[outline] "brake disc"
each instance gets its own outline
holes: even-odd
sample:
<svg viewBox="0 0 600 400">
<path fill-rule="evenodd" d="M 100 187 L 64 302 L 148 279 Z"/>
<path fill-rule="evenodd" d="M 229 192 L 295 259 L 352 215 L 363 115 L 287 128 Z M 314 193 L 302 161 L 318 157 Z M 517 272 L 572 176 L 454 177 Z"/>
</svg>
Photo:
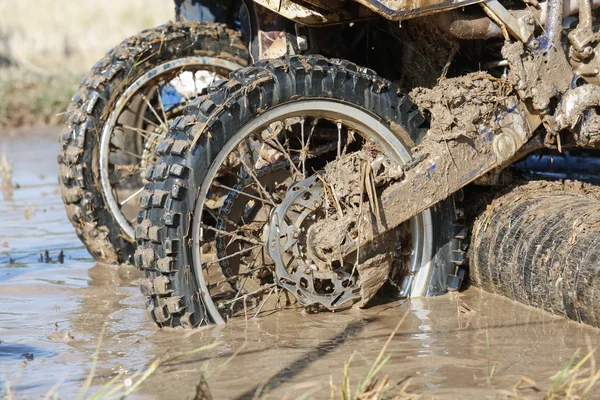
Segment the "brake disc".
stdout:
<svg viewBox="0 0 600 400">
<path fill-rule="evenodd" d="M 338 269 L 331 266 L 325 268 L 306 251 L 308 246 L 307 239 L 310 226 L 325 216 L 322 207 L 325 201 L 322 184 L 315 175 L 307 179 L 296 182 L 288 188 L 284 201 L 273 210 L 270 223 L 267 246 L 267 253 L 273 260 L 275 264 L 275 278 L 277 283 L 294 295 L 301 305 L 306 306 L 320 304 L 330 310 L 334 310 L 349 301 L 360 298 L 360 284 L 357 278 L 347 271 L 342 264 Z"/>
</svg>

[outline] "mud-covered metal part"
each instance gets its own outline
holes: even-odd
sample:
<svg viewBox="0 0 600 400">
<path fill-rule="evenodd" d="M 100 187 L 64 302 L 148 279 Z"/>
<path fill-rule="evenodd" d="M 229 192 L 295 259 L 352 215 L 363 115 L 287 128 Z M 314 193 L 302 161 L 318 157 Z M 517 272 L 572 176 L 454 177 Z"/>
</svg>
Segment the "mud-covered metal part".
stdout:
<svg viewBox="0 0 600 400">
<path fill-rule="evenodd" d="M 388 19 L 400 21 L 411 18 L 419 17 L 432 14 L 440 11 L 463 7 L 481 2 L 484 0 L 355 0 L 359 3 L 370 9 L 374 12 Z"/>
<path fill-rule="evenodd" d="M 576 135 L 577 144 L 582 147 L 598 148 L 600 144 L 600 112 L 596 109 L 592 109 L 584 111 L 582 120 Z"/>
<path fill-rule="evenodd" d="M 319 26 L 337 24 L 372 18 L 376 16 L 376 14 L 354 2 L 349 2 L 342 0 L 310 0 L 306 1 L 280 0 L 253 0 L 253 2 L 274 12 L 284 17 L 289 20 L 311 26 L 315 25 Z"/>
<path fill-rule="evenodd" d="M 593 84 L 600 85 L 600 41 L 595 44 L 592 50 L 591 56 L 580 57 L 575 50 L 571 46 L 569 57 L 570 63 L 575 73 L 585 79 L 588 83 Z"/>
<path fill-rule="evenodd" d="M 290 20 L 308 25 L 330 25 L 372 18 L 378 15 L 390 20 L 400 21 L 412 18 L 425 16 L 438 12 L 462 7 L 482 2 L 483 0 L 374 0 L 358 0 L 354 1 L 334 0 L 309 0 L 300 2 L 291 0 L 253 0 L 257 3 L 281 15 Z"/>
<path fill-rule="evenodd" d="M 503 37 L 502 28 L 489 18 L 470 14 L 467 10 L 452 10 L 434 14 L 431 18 L 442 31 L 454 38 L 468 40 L 499 38 Z M 536 22 L 544 26 L 548 19 L 547 1 L 539 2 L 539 9 L 530 8 L 526 10 L 507 10 L 498 2 L 489 2 L 485 3 L 498 19 L 503 22 L 516 33 L 516 37 L 525 43 L 529 42 L 534 31 Z M 564 3 L 563 12 L 564 17 L 570 16 L 579 12 L 580 6 L 578 0 L 569 0 Z M 591 5 L 592 8 L 600 7 L 600 0 L 594 0 Z"/>
<path fill-rule="evenodd" d="M 567 128 L 574 129 L 576 124 L 584 118 L 593 131 L 596 125 L 593 115 L 593 108 L 600 106 L 600 42 L 600 32 L 594 33 L 592 26 L 592 8 L 596 5 L 590 0 L 579 0 L 579 21 L 577 27 L 568 34 L 571 45 L 569 52 L 569 60 L 573 70 L 589 83 L 576 87 L 577 81 L 572 79 L 573 83 L 560 99 L 560 104 L 556 109 L 553 116 L 547 119 L 547 124 L 552 134 L 558 135 L 560 131 Z M 577 140 L 581 144 L 586 144 L 588 135 L 580 129 L 580 135 L 584 137 Z M 592 139 L 591 144 L 595 145 L 596 141 Z M 584 112 L 588 113 L 585 117 Z"/>
<path fill-rule="evenodd" d="M 305 221 L 316 216 L 317 209 L 324 204 L 322 182 L 317 180 L 317 174 L 307 179 L 294 183 L 289 187 L 284 201 L 274 209 L 272 214 L 267 244 L 267 253 L 275 261 L 275 277 L 277 284 L 292 293 L 301 305 L 306 306 L 320 304 L 331 310 L 338 308 L 345 303 L 360 297 L 360 286 L 358 281 L 352 274 L 340 269 L 320 270 L 306 254 L 300 241 L 301 236 L 308 236 L 304 233 L 306 230 Z M 295 260 L 299 261 L 294 271 L 289 270 L 289 265 Z M 324 290 L 317 289 L 318 285 L 323 287 L 322 282 L 327 282 L 328 287 Z"/>
<path fill-rule="evenodd" d="M 598 187 L 577 182 L 552 182 L 536 181 L 513 189 L 508 193 L 494 199 L 490 206 L 475 220 L 470 248 L 470 276 L 474 283 L 487 291 L 503 295 L 525 304 L 546 310 L 580 322 L 600 327 L 600 311 L 598 307 L 600 283 L 600 245 L 600 194 Z"/>
<path fill-rule="evenodd" d="M 533 10 L 537 19 L 538 19 L 541 25 L 545 25 L 548 19 L 549 9 L 547 1 L 539 1 L 539 8 Z M 571 16 L 578 13 L 580 8 L 580 0 L 565 0 L 563 4 L 563 17 Z M 600 7 L 600 0 L 592 0 L 591 5 L 592 9 Z"/>
<path fill-rule="evenodd" d="M 547 3 L 548 17 L 545 26 L 545 32 L 540 38 L 536 39 L 540 49 L 544 50 L 548 50 L 551 48 L 562 49 L 561 43 L 562 41 L 562 27 L 564 12 L 564 0 L 548 0 Z"/>
<path fill-rule="evenodd" d="M 472 14 L 458 10 L 453 10 L 436 14 L 430 17 L 439 29 L 450 36 L 456 39 L 471 40 L 498 38 L 504 37 L 501 27 L 490 18 Z M 520 40 L 527 42 L 533 34 L 534 30 L 534 14 L 527 10 L 506 10 L 500 5 L 496 7 L 495 3 L 488 2 L 488 7 L 493 4 L 495 8 L 489 9 L 498 11 L 498 20 L 501 21 L 506 18 L 505 22 L 515 29 Z"/>
<path fill-rule="evenodd" d="M 501 28 L 488 17 L 477 16 L 465 13 L 458 10 L 453 10 L 445 12 L 438 13 L 430 17 L 439 29 L 453 38 L 465 40 L 471 40 L 495 38 L 499 38 L 503 37 Z"/>
<path fill-rule="evenodd" d="M 568 60 L 562 45 L 564 5 L 564 0 L 547 0 L 547 19 L 543 34 L 535 39 L 512 42 L 507 40 L 501 52 L 509 67 L 508 72 L 508 77 L 519 96 L 521 100 L 531 105 L 534 109 L 547 114 L 552 109 L 553 101 L 560 98 L 571 86 L 574 76 L 573 70 Z"/>
<path fill-rule="evenodd" d="M 568 36 L 571 44 L 569 51 L 569 60 L 575 72 L 591 84 L 600 84 L 600 32 L 594 32 L 592 9 L 599 5 L 589 0 L 578 0 L 579 12 L 579 22 L 576 28 L 571 31 Z"/>
<path fill-rule="evenodd" d="M 524 11 L 516 16 L 510 12 L 497 0 L 488 0 L 482 3 L 481 3 L 485 11 L 506 28 L 508 32 L 509 32 L 520 41 L 524 43 L 528 42 L 532 36 L 534 31 L 534 22 L 533 15 L 528 11 Z"/>
<path fill-rule="evenodd" d="M 577 56 L 581 58 L 585 58 L 590 57 L 593 53 L 593 49 L 590 44 L 599 40 L 600 40 L 600 32 L 594 33 L 592 27 L 592 2 L 589 0 L 579 0 L 579 22 L 576 28 L 568 34 L 569 40 L 574 49 Z"/>
<path fill-rule="evenodd" d="M 555 114 L 552 129 L 556 133 L 565 128 L 573 128 L 579 121 L 583 115 L 584 111 L 592 107 L 596 107 L 600 106 L 600 85 L 587 84 L 569 90 L 561 99 L 561 103 Z"/>
<path fill-rule="evenodd" d="M 519 96 L 524 101 L 530 101 L 532 106 L 537 110 L 544 111 L 549 108 L 553 99 L 566 92 L 569 88 L 573 79 L 573 71 L 561 47 L 551 46 L 545 51 L 529 52 L 521 42 L 505 43 L 502 49 L 502 56 L 507 60 L 510 67 L 508 77 Z"/>
<path fill-rule="evenodd" d="M 321 234 L 315 236 L 313 244 L 316 248 L 329 249 L 339 246 L 341 254 L 347 254 L 359 247 L 437 203 L 482 175 L 507 162 L 527 143 L 540 123 L 539 119 L 532 118 L 525 105 L 514 96 L 499 97 L 491 109 L 496 111 L 486 116 L 486 109 L 479 110 L 479 114 L 465 120 L 465 127 L 452 130 L 456 116 L 450 116 L 450 122 L 445 133 L 443 127 L 433 125 L 427 136 L 413 151 L 413 161 L 404 167 L 404 176 L 400 181 L 392 184 L 384 190 L 380 198 L 380 214 L 373 219 L 372 224 L 365 224 L 354 240 L 332 244 L 327 232 L 340 228 L 358 217 L 351 213 L 335 221 L 326 220 L 319 222 L 321 229 L 314 228 Z M 485 86 L 476 89 L 468 83 L 463 87 L 457 84 L 453 87 L 451 80 L 441 89 L 451 93 L 448 104 L 444 102 L 443 107 L 454 107 L 464 115 L 469 105 L 465 100 L 471 92 L 471 101 L 482 103 L 479 95 L 472 96 L 476 91 L 480 92 Z M 432 112 L 435 117 L 435 105 L 440 106 L 439 101 L 434 101 Z M 481 75 L 478 79 L 485 79 L 485 75 Z M 419 104 L 418 95 L 414 100 Z M 490 86 L 495 87 L 492 80 Z"/>
</svg>

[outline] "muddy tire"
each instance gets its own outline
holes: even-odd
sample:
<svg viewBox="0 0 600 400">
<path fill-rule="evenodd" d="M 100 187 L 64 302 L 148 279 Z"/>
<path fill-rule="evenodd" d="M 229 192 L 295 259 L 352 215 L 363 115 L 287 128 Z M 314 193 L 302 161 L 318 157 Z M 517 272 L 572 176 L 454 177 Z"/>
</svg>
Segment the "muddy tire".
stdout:
<svg viewBox="0 0 600 400">
<path fill-rule="evenodd" d="M 211 299 L 201 274 L 203 266 L 195 264 L 193 241 L 193 224 L 196 202 L 208 172 L 219 153 L 233 136 L 246 124 L 268 111 L 300 99 L 324 99 L 364 110 L 387 126 L 394 125 L 402 127 L 416 144 L 424 135 L 426 121 L 407 96 L 401 94 L 394 84 L 379 77 L 372 71 L 342 60 L 330 60 L 317 56 L 294 56 L 281 59 L 262 61 L 253 66 L 236 71 L 228 82 L 222 82 L 209 90 L 209 94 L 195 100 L 186 110 L 186 115 L 175 120 L 171 126 L 168 138 L 159 145 L 160 159 L 149 173 L 149 181 L 140 199 L 141 210 L 136 231 L 138 246 L 135 257 L 136 265 L 144 270 L 147 278 L 142 285 L 142 292 L 149 296 L 148 309 L 153 320 L 161 326 L 177 326 L 194 327 L 204 323 L 223 322 Z M 460 239 L 465 227 L 458 223 L 452 199 L 439 204 L 430 211 L 433 234 L 429 259 L 422 263 L 430 266 L 424 277 L 427 283 L 415 296 L 446 293 L 450 278 L 464 261 L 464 253 Z"/>
<path fill-rule="evenodd" d="M 598 308 L 600 280 L 599 268 L 600 250 L 597 244 L 600 240 L 600 192 L 596 186 L 575 181 L 533 181 L 507 190 L 502 196 L 497 196 L 491 204 L 474 222 L 471 249 L 470 277 L 477 286 L 489 292 L 499 294 L 521 303 L 600 328 L 600 312 Z"/>
<path fill-rule="evenodd" d="M 113 263 L 130 262 L 135 248 L 133 224 L 120 215 L 120 201 L 109 201 L 114 197 L 112 192 L 108 194 L 101 181 L 100 143 L 110 116 L 114 113 L 120 99 L 145 76 L 155 79 L 154 71 L 166 71 L 174 63 L 180 62 L 189 67 L 189 59 L 192 63 L 201 58 L 207 65 L 222 60 L 223 71 L 227 73 L 247 64 L 248 53 L 239 33 L 219 24 L 188 22 L 164 25 L 144 31 L 126 40 L 112 50 L 94 66 L 72 99 L 65 116 L 66 129 L 62 135 L 62 149 L 58 157 L 60 167 L 59 180 L 67 213 L 79 236 L 90 252 L 99 261 Z M 143 170 L 137 182 L 142 185 Z M 108 146 L 112 145 L 110 137 Z"/>
</svg>

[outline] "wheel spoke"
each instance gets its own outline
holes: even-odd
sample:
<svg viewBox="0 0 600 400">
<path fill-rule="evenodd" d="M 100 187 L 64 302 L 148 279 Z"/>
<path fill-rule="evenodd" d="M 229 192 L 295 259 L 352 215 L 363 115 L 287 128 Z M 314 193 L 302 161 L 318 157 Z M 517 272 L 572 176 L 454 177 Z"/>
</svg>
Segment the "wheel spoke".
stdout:
<svg viewBox="0 0 600 400">
<path fill-rule="evenodd" d="M 143 187 L 141 188 L 127 198 L 118 204 L 120 204 L 120 206 L 126 205 L 125 204 L 140 194 L 144 189 Z"/>
<path fill-rule="evenodd" d="M 211 186 L 214 186 L 232 191 L 248 197 L 259 201 L 265 203 L 275 206 L 276 204 L 268 200 L 263 199 L 261 198 L 233 188 L 216 182 L 212 182 Z"/>
<path fill-rule="evenodd" d="M 162 113 L 165 123 L 165 127 L 166 125 L 168 129 L 167 123 L 168 119 L 166 113 L 162 99 L 160 88 L 161 87 L 157 87 L 158 91 L 158 95 L 159 103 Z"/>
<path fill-rule="evenodd" d="M 338 133 L 337 140 L 337 157 L 338 159 L 341 158 L 341 132 L 342 126 L 341 122 L 337 122 L 337 135 Z"/>
<path fill-rule="evenodd" d="M 129 105 L 126 109 L 128 111 L 129 111 L 135 115 L 140 118 L 145 122 L 150 125 L 157 127 L 161 126 L 160 125 L 146 118 L 145 116 L 141 115 L 139 111 L 137 112 L 131 109 Z"/>
<path fill-rule="evenodd" d="M 262 310 L 264 306 L 271 296 L 273 292 L 276 288 L 277 287 L 273 286 L 270 291 L 266 298 L 263 300 L 257 311 L 253 317 L 254 318 L 256 318 Z"/>
<path fill-rule="evenodd" d="M 130 179 L 135 176 L 141 172 L 141 170 L 138 164 L 131 164 L 127 165 L 113 165 L 113 169 L 110 173 L 110 179 L 111 177 L 110 183 L 113 185 L 117 185 L 121 183 L 125 180 Z"/>
<path fill-rule="evenodd" d="M 148 141 L 153 142 L 158 142 L 150 137 L 156 134 L 150 131 L 123 124 L 117 124 L 117 128 L 125 129 L 133 131 L 139 134 L 143 137 Z"/>
<path fill-rule="evenodd" d="M 240 240 L 245 241 L 249 243 L 257 245 L 264 246 L 264 243 L 256 239 L 243 236 L 237 235 L 233 233 L 223 230 L 204 224 L 201 224 L 203 228 L 214 232 L 219 234 L 228 236 L 236 240 Z"/>
<path fill-rule="evenodd" d="M 274 139 L 275 143 L 276 150 L 280 151 L 294 170 L 297 175 L 302 176 L 303 176 L 302 172 L 297 167 L 292 159 L 291 155 L 289 153 L 283 146 L 277 138 L 278 137 L 273 137 L 272 139 L 273 141 Z"/>
<path fill-rule="evenodd" d="M 251 233 L 256 230 L 254 230 L 249 227 L 246 225 L 238 226 L 238 224 L 225 217 L 221 215 L 218 217 L 211 211 L 207 209 L 206 211 L 210 214 L 212 218 L 216 220 L 219 218 L 223 219 L 225 222 L 232 226 L 238 227 L 231 233 L 244 232 L 249 232 Z M 262 223 L 263 225 L 267 222 L 265 221 L 252 221 L 255 222 Z"/>
<path fill-rule="evenodd" d="M 141 96 L 143 100 L 144 100 L 148 107 L 160 123 L 160 126 L 164 128 L 164 129 L 168 129 L 168 127 L 166 121 L 162 121 L 160 117 L 153 106 L 151 104 L 147 98 L 143 93 Z"/>
<path fill-rule="evenodd" d="M 143 160 L 143 157 L 139 155 L 129 151 L 125 150 L 121 148 L 116 148 L 119 150 L 117 151 L 123 152 L 123 153 L 141 160 Z"/>
<path fill-rule="evenodd" d="M 218 263 L 224 260 L 229 259 L 238 255 L 244 254 L 255 249 L 264 246 L 261 244 L 254 246 L 234 253 L 221 258 L 217 260 L 212 261 L 207 265 L 211 265 L 217 263 Z"/>
<path fill-rule="evenodd" d="M 253 292 L 242 295 L 240 297 L 239 293 L 234 299 L 220 303 L 221 308 L 222 307 L 227 306 L 244 299 L 246 297 L 254 296 L 255 295 L 266 291 L 276 286 L 276 284 L 268 284 L 270 285 L 265 285 L 261 287 Z"/>
<path fill-rule="evenodd" d="M 302 151 L 301 149 L 300 157 L 302 165 L 302 175 L 303 179 L 306 179 L 306 167 L 305 163 L 306 159 L 306 151 L 307 151 L 305 142 L 304 131 L 305 123 L 305 119 L 306 118 L 302 117 L 301 122 L 301 137 Z"/>
<path fill-rule="evenodd" d="M 275 202 L 273 198 L 269 192 L 264 187 L 256 176 L 254 172 L 254 168 L 251 168 L 244 159 L 242 155 L 237 152 L 237 155 L 240 161 L 244 166 L 246 170 L 246 171 L 253 179 L 259 188 L 262 194 L 264 194 L 267 199 L 272 203 L 274 204 Z"/>
</svg>

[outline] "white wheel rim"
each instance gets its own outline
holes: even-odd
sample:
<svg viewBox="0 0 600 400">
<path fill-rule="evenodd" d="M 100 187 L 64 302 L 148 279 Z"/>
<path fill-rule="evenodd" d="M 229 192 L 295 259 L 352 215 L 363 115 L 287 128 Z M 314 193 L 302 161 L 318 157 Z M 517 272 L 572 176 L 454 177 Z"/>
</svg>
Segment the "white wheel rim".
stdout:
<svg viewBox="0 0 600 400">
<path fill-rule="evenodd" d="M 180 69 L 191 66 L 203 66 L 233 71 L 242 67 L 233 62 L 219 58 L 194 56 L 182 58 L 167 62 L 157 66 L 140 77 L 129 86 L 118 99 L 103 128 L 101 136 L 99 154 L 99 166 L 102 191 L 105 201 L 110 211 L 122 230 L 129 238 L 134 239 L 135 235 L 134 227 L 125 217 L 117 200 L 113 194 L 109 168 L 110 142 L 118 119 L 130 101 L 144 85 L 157 76 L 176 69 Z"/>
<path fill-rule="evenodd" d="M 344 118 L 345 125 L 361 127 L 355 130 L 364 135 L 368 133 L 374 136 L 387 151 L 388 156 L 403 164 L 407 163 L 411 160 L 410 149 L 395 135 L 373 115 L 355 106 L 336 100 L 300 100 L 279 105 L 267 111 L 253 119 L 242 127 L 225 145 L 219 152 L 212 164 L 203 183 L 195 205 L 192 232 L 192 251 L 195 273 L 205 307 L 216 324 L 226 324 L 211 298 L 202 269 L 200 241 L 203 235 L 202 228 L 200 228 L 204 202 L 212 181 L 224 160 L 238 145 L 246 137 L 272 122 L 291 116 L 327 114 L 329 119 L 336 115 Z M 433 231 L 431 211 L 427 210 L 411 219 L 411 232 L 413 245 L 410 272 L 408 282 L 408 292 L 401 295 L 419 296 L 424 295 L 429 285 L 429 272 L 432 267 Z"/>
</svg>

